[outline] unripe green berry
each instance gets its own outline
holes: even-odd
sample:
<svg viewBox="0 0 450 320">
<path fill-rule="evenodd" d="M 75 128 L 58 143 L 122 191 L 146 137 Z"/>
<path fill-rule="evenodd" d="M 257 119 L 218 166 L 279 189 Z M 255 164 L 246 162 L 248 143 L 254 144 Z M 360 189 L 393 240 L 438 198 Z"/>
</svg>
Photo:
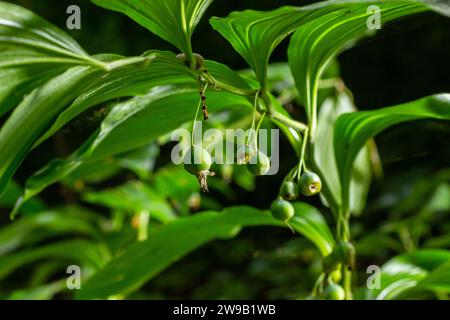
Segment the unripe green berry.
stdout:
<svg viewBox="0 0 450 320">
<path fill-rule="evenodd" d="M 341 285 L 331 283 L 326 286 L 323 292 L 323 296 L 325 300 L 344 300 L 345 298 L 345 292 Z"/>
<path fill-rule="evenodd" d="M 252 148 L 248 145 L 245 145 L 238 148 L 236 156 L 236 163 L 240 165 L 245 164 L 246 164 L 251 160 L 249 159 L 257 153 L 257 151 Z"/>
<path fill-rule="evenodd" d="M 263 152 L 259 151 L 256 154 L 252 156 L 247 164 L 247 168 L 252 174 L 257 175 L 265 175 L 269 170 L 271 165 L 270 160 Z"/>
<path fill-rule="evenodd" d="M 283 199 L 290 200 L 294 200 L 298 197 L 299 193 L 299 190 L 297 184 L 292 181 L 284 181 L 281 186 L 280 191 L 280 195 Z"/>
<path fill-rule="evenodd" d="M 210 169 L 212 161 L 210 154 L 206 150 L 199 146 L 195 146 L 189 150 L 184 159 L 184 166 L 185 170 L 194 175 L 198 175 L 199 172 L 206 171 Z"/>
<path fill-rule="evenodd" d="M 321 190 L 321 180 L 319 176 L 313 172 L 306 172 L 301 175 L 299 183 L 300 192 L 304 195 L 307 196 L 311 196 L 316 194 L 320 192 Z"/>
<path fill-rule="evenodd" d="M 274 218 L 286 222 L 288 221 L 294 216 L 295 212 L 294 208 L 291 203 L 285 200 L 279 198 L 279 199 L 274 200 L 271 205 L 271 212 Z"/>
</svg>

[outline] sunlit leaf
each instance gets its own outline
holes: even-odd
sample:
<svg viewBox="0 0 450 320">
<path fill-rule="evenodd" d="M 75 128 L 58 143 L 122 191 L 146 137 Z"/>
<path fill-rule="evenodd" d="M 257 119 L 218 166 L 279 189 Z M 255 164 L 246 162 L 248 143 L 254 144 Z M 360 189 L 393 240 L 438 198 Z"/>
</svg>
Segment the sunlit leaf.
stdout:
<svg viewBox="0 0 450 320">
<path fill-rule="evenodd" d="M 57 115 L 88 86 L 97 79 L 101 72 L 95 69 L 88 67 L 74 67 L 61 75 L 52 79 L 43 86 L 35 90 L 23 100 L 21 104 L 17 107 L 0 130 L 0 167 L 0 194 L 4 192 L 12 176 L 37 139 Z"/>
<path fill-rule="evenodd" d="M 361 0 L 359 1 L 330 1 L 322 2 L 312 6 L 317 6 L 322 13 L 312 21 L 299 28 L 292 37 L 288 52 L 289 61 L 299 92 L 300 97 L 306 109 L 308 116 L 315 127 L 315 116 L 313 111 L 317 106 L 318 82 L 326 66 L 330 60 L 352 42 L 364 35 L 371 34 L 368 25 L 370 18 L 377 14 L 381 15 L 382 24 L 410 15 L 432 9 L 437 9 L 432 5 L 434 1 L 397 0 L 391 1 L 373 1 Z M 450 7 L 447 3 L 439 12 L 450 16 Z"/>
<path fill-rule="evenodd" d="M 333 201 L 328 205 L 333 205 L 335 210 L 341 203 L 341 187 L 334 153 L 333 136 L 336 121 L 341 114 L 356 111 L 350 97 L 344 93 L 340 93 L 335 97 L 330 97 L 324 102 L 320 108 L 319 119 L 317 131 L 317 140 L 313 147 L 315 171 L 319 173 L 323 182 L 323 194 L 328 202 Z M 370 185 L 371 177 L 370 159 L 366 146 L 355 161 L 351 183 L 351 189 L 350 210 L 354 213 L 360 213 L 364 206 L 367 193 Z"/>
<path fill-rule="evenodd" d="M 46 64 L 52 61 L 57 63 L 70 64 L 86 64 L 104 67 L 102 63 L 92 58 L 69 36 L 61 30 L 23 7 L 2 1 L 0 4 L 0 45 L 4 49 L 7 45 L 12 47 L 17 54 L 17 48 L 23 48 L 27 50 L 22 55 L 16 55 L 16 61 L 21 60 L 20 64 L 28 63 L 31 64 L 42 63 Z"/>
<path fill-rule="evenodd" d="M 402 14 L 397 17 L 429 9 L 427 2 L 432 3 L 435 1 L 380 1 L 330 0 L 302 7 L 293 7 L 287 6 L 265 12 L 250 10 L 231 13 L 227 18 L 212 18 L 210 22 L 214 29 L 221 33 L 241 55 L 254 70 L 262 88 L 267 88 L 267 76 L 266 71 L 270 56 L 273 51 L 281 41 L 293 31 L 300 27 L 301 34 L 297 35 L 297 39 L 302 41 L 297 42 L 291 46 L 291 60 L 309 63 L 307 55 L 298 53 L 298 50 L 316 50 L 316 47 L 322 47 L 314 53 L 319 53 L 314 59 L 319 61 L 328 56 L 323 62 L 324 63 L 336 52 L 338 43 L 347 42 L 349 33 L 353 33 L 350 38 L 354 37 L 354 28 L 358 29 L 357 34 L 367 29 L 366 19 L 372 13 L 367 11 L 369 4 L 376 4 L 383 8 L 402 6 Z M 311 65 L 313 74 L 302 73 L 303 76 L 296 76 L 299 85 L 307 85 L 312 82 L 304 82 L 306 74 L 310 80 L 315 78 L 314 74 L 320 72 L 319 67 Z M 308 45 L 303 37 L 308 35 L 313 43 Z M 442 5 L 439 10 L 448 14 L 448 7 Z M 390 14 L 383 11 L 383 21 L 390 18 Z M 346 22 L 350 22 L 342 32 L 341 26 Z M 330 37 L 326 37 L 325 41 L 318 41 L 331 32 Z M 303 71 L 296 71 L 297 67 L 293 66 L 294 74 Z M 304 91 L 300 90 L 302 96 Z M 361 19 L 355 22 L 356 18 Z M 347 37 L 343 42 L 343 37 Z"/>
<path fill-rule="evenodd" d="M 450 94 L 441 94 L 424 98 L 396 106 L 369 111 L 365 111 L 350 113 L 343 115 L 337 120 L 334 133 L 334 143 L 335 153 L 342 189 L 343 204 L 347 209 L 350 201 L 350 183 L 353 164 L 360 150 L 368 140 L 387 128 L 400 123 L 421 119 L 429 119 L 450 120 Z"/>
<path fill-rule="evenodd" d="M 155 34 L 176 46 L 176 47 L 187 55 L 192 53 L 191 38 L 196 26 L 207 9 L 213 0 L 91 0 L 96 4 L 105 8 L 123 13 Z"/>
<path fill-rule="evenodd" d="M 410 290 L 427 290 L 440 289 L 446 292 L 450 292 L 450 288 L 446 281 L 440 282 L 449 273 L 450 251 L 442 250 L 423 249 L 411 253 L 407 253 L 394 257 L 382 266 L 380 275 L 374 274 L 371 277 L 379 277 L 381 287 L 367 290 L 368 298 L 373 299 L 385 300 L 394 299 L 401 295 L 405 295 Z M 443 285 L 441 287 L 436 280 Z"/>
</svg>

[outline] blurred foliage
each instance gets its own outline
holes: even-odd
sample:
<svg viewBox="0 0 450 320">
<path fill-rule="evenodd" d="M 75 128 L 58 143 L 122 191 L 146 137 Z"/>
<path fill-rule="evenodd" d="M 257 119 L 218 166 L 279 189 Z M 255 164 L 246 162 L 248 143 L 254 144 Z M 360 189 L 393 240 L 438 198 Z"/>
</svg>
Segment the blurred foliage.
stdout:
<svg viewBox="0 0 450 320">
<path fill-rule="evenodd" d="M 282 154 L 279 175 L 255 178 L 239 167 L 223 168 L 218 179 L 211 180 L 212 193 L 202 196 L 196 180 L 178 167 L 168 166 L 172 144 L 166 136 L 144 148 L 97 163 L 84 164 L 58 185 L 47 188 L 40 196 L 29 201 L 22 209 L 20 217 L 12 224 L 8 216 L 26 178 L 53 158 L 69 155 L 94 131 L 104 117 L 102 106 L 80 116 L 51 139 L 34 150 L 22 165 L 16 181 L 0 199 L 0 299 L 25 299 L 72 298 L 74 293 L 65 289 L 66 266 L 70 263 L 82 264 L 87 277 L 138 238 L 142 225 L 142 212 L 150 211 L 150 228 L 156 228 L 180 216 L 189 216 L 203 210 L 218 210 L 238 203 L 265 209 L 278 193 L 277 187 L 297 160 L 291 151 Z M 450 249 L 450 127 L 446 122 L 426 120 L 395 126 L 376 137 L 384 174 L 372 183 L 365 212 L 352 220 L 352 233 L 358 253 L 356 283 L 358 287 L 356 298 L 365 298 L 366 268 L 370 265 L 382 265 L 397 254 L 412 254 L 419 249 Z M 228 240 L 215 240 L 178 261 L 128 297 L 135 299 L 285 299 L 306 298 L 321 270 L 321 254 L 307 239 L 292 236 L 289 230 L 265 226 L 243 230 L 238 237 Z M 342 53 L 329 73 L 330 77 L 339 73 L 353 94 L 356 106 L 365 111 L 412 100 L 437 92 L 450 91 L 450 20 L 428 12 L 419 19 L 408 19 L 384 28 L 375 38 L 360 41 L 352 50 Z M 82 9 L 82 30 L 66 31 L 90 53 L 109 52 L 127 55 L 137 55 L 152 48 L 176 50 L 171 46 L 122 15 L 96 7 L 89 0 L 81 0 L 76 2 Z M 235 69 L 247 69 L 245 63 L 224 39 L 209 26 L 208 19 L 202 19 L 193 39 L 193 47 L 209 59 L 222 62 Z M 248 8 L 266 10 L 278 7 L 282 4 L 303 5 L 314 1 L 284 1 L 216 0 L 205 16 L 226 16 L 229 12 Z M 284 64 L 271 68 L 270 87 L 287 100 L 286 107 L 293 116 L 303 116 L 297 104 L 293 81 Z M 18 0 L 13 2 L 30 9 L 65 30 L 66 8 L 72 2 L 59 0 Z M 221 121 L 208 123 L 213 127 L 226 128 L 249 126 L 252 114 L 245 110 L 241 113 L 223 112 L 214 116 Z M 272 57 L 273 63 L 286 61 L 287 41 L 283 41 Z M 415 297 L 443 299 L 449 297 L 436 290 L 434 294 L 419 292 Z M 329 222 L 332 218 L 317 198 L 308 202 L 320 208 Z M 282 139 L 280 149 L 290 150 L 287 140 Z M 246 70 L 241 73 L 249 78 L 253 76 Z"/>
</svg>

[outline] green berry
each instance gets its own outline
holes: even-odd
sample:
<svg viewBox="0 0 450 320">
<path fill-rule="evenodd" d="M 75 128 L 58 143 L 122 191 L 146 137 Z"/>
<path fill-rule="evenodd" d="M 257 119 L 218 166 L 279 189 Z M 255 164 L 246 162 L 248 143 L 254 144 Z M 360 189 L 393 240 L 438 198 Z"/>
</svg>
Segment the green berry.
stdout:
<svg viewBox="0 0 450 320">
<path fill-rule="evenodd" d="M 195 146 L 189 150 L 184 159 L 184 166 L 185 170 L 194 175 L 198 175 L 201 171 L 207 171 L 211 168 L 212 160 L 210 155 L 203 147 Z"/>
<path fill-rule="evenodd" d="M 313 172 L 306 172 L 301 175 L 299 183 L 300 192 L 304 195 L 307 196 L 311 196 L 316 194 L 320 192 L 321 190 L 321 180 L 319 176 Z"/>
<path fill-rule="evenodd" d="M 286 222 L 288 221 L 294 216 L 295 212 L 293 207 L 291 203 L 285 200 L 281 199 L 277 199 L 272 203 L 271 208 L 271 212 L 274 218 Z"/>
<path fill-rule="evenodd" d="M 271 165 L 270 160 L 263 152 L 259 151 L 254 155 L 252 156 L 247 164 L 247 168 L 252 174 L 257 175 L 265 175 L 269 170 Z"/>
<path fill-rule="evenodd" d="M 238 165 L 246 164 L 251 160 L 249 159 L 257 153 L 254 149 L 247 145 L 245 145 L 238 148 L 236 156 L 236 161 Z"/>
<path fill-rule="evenodd" d="M 294 200 L 298 197 L 299 193 L 299 190 L 297 184 L 296 184 L 292 181 L 284 181 L 280 189 L 280 196 L 283 198 L 287 200 Z"/>
<path fill-rule="evenodd" d="M 323 292 L 324 299 L 327 300 L 344 300 L 345 298 L 345 292 L 343 288 L 340 285 L 336 284 L 328 284 L 325 288 Z"/>
</svg>

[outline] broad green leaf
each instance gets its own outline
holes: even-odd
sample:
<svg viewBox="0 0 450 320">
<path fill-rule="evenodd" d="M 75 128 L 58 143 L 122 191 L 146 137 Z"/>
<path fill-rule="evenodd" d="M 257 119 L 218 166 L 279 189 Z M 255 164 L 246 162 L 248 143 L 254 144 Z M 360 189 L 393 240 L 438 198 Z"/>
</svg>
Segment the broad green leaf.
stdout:
<svg viewBox="0 0 450 320">
<path fill-rule="evenodd" d="M 197 83 L 197 76 L 178 59 L 175 58 L 175 54 L 161 51 L 150 51 L 143 55 L 149 59 L 145 64 L 132 65 L 126 68 L 115 70 L 104 77 L 101 82 L 91 88 L 78 97 L 56 120 L 51 127 L 39 140 L 35 145 L 38 145 L 58 131 L 67 123 L 86 110 L 94 106 L 116 98 L 129 97 L 146 94 L 151 89 L 158 86 L 167 85 Z M 208 71 L 216 80 L 219 84 L 226 85 L 244 90 L 248 89 L 248 85 L 234 71 L 222 64 L 212 61 L 205 61 L 205 65 L 208 69 Z"/>
<path fill-rule="evenodd" d="M 87 87 L 98 78 L 101 72 L 95 69 L 88 67 L 74 67 L 61 75 L 54 78 L 41 87 L 35 90 L 25 98 L 19 106 L 14 111 L 0 130 L 0 195 L 4 192 L 12 176 L 34 143 L 57 115 Z"/>
<path fill-rule="evenodd" d="M 404 15 L 427 10 L 428 6 L 423 2 L 402 0 L 398 1 L 380 1 L 330 0 L 302 7 L 295 7 L 287 6 L 266 12 L 247 10 L 240 12 L 232 12 L 227 18 L 212 18 L 210 22 L 214 29 L 227 39 L 238 53 L 245 59 L 255 72 L 262 88 L 267 88 L 267 76 L 266 71 L 270 56 L 273 51 L 280 42 L 293 31 L 300 27 L 301 32 L 305 31 L 304 35 L 309 35 L 317 30 L 325 30 L 321 26 L 325 23 L 330 30 L 323 32 L 327 34 L 331 29 L 334 35 L 326 40 L 333 43 L 339 42 L 355 25 L 346 26 L 343 30 L 339 27 L 347 20 L 352 21 L 362 12 L 357 12 L 357 16 L 353 16 L 353 10 L 363 8 L 365 12 L 364 19 L 357 22 L 356 28 L 367 30 L 366 22 L 368 14 L 367 9 L 371 3 L 382 6 L 404 6 Z M 314 48 L 303 40 L 295 45 L 295 50 Z M 305 56 L 290 53 L 293 59 L 305 59 Z M 321 59 L 326 52 L 320 50 L 317 59 Z M 383 12 L 383 21 L 389 18 L 389 14 Z M 304 77 L 296 77 L 296 80 L 305 81 Z M 444 11 L 448 8 L 443 5 L 440 11 Z M 318 40 L 320 36 L 316 35 L 312 41 Z M 337 28 L 340 32 L 333 32 Z M 294 75 L 297 71 L 293 67 Z M 334 53 L 335 47 L 331 46 Z M 300 91 L 302 95 L 305 93 Z M 313 71 L 318 72 L 318 69 Z"/>
<path fill-rule="evenodd" d="M 35 65 L 31 66 L 11 67 L 0 69 L 0 117 L 13 108 L 23 99 L 23 97 L 37 87 L 43 84 L 60 73 L 64 72 L 64 67 L 50 68 L 46 65 Z"/>
<path fill-rule="evenodd" d="M 335 97 L 331 97 L 324 101 L 320 109 L 318 118 L 317 139 L 313 146 L 314 164 L 314 170 L 320 175 L 323 182 L 323 194 L 326 203 L 336 210 L 341 205 L 341 187 L 334 153 L 333 136 L 336 121 L 341 114 L 353 112 L 356 110 L 350 97 L 344 93 L 340 93 Z M 360 152 L 354 164 L 350 188 L 351 199 L 350 200 L 350 211 L 357 214 L 363 210 L 371 179 L 371 171 L 368 147 L 364 147 Z"/>
<path fill-rule="evenodd" d="M 62 179 L 83 163 L 89 159 L 93 161 L 125 152 L 147 144 L 158 137 L 179 127 L 185 122 L 193 119 L 199 98 L 197 87 L 182 87 L 168 86 L 156 88 L 144 96 L 138 96 L 115 106 L 102 123 L 101 128 L 95 133 L 76 151 L 66 160 L 56 159 L 52 161 L 27 181 L 24 200 L 28 199 L 39 192 L 45 187 Z M 225 92 L 208 91 L 207 96 L 210 112 L 233 107 L 250 107 L 251 103 L 246 98 Z M 149 123 L 153 124 L 150 128 Z"/>
<path fill-rule="evenodd" d="M 382 266 L 380 276 L 381 287 L 377 289 L 367 289 L 367 297 L 370 299 L 376 299 L 383 300 L 394 299 L 402 295 L 407 294 L 408 290 L 432 290 L 439 289 L 450 293 L 450 289 L 446 280 L 442 282 L 442 286 L 439 286 L 436 280 L 440 281 L 449 273 L 450 251 L 437 249 L 423 249 L 411 253 L 407 253 L 394 257 Z"/>
<path fill-rule="evenodd" d="M 300 97 L 305 107 L 313 127 L 315 127 L 315 110 L 317 103 L 318 82 L 328 62 L 353 41 L 364 35 L 369 34 L 368 23 L 370 19 L 374 14 L 370 6 L 375 4 L 380 11 L 381 19 L 383 24 L 406 16 L 435 8 L 432 4 L 434 1 L 397 0 L 391 1 L 373 1 L 362 0 L 358 1 L 329 1 L 318 4 L 323 14 L 298 29 L 292 37 L 288 52 L 289 62 L 296 82 Z M 446 5 L 445 12 L 438 11 L 450 16 L 450 6 Z"/>
<path fill-rule="evenodd" d="M 148 59 L 145 63 L 141 64 L 130 65 L 129 67 L 117 69 L 105 75 L 101 82 L 90 88 L 77 97 L 69 107 L 62 112 L 43 136 L 39 140 L 36 144 L 37 146 L 54 134 L 66 124 L 77 116 L 92 107 L 111 100 L 124 97 L 130 97 L 147 93 L 150 89 L 157 86 L 184 83 L 194 83 L 195 79 L 192 72 L 178 59 L 176 59 L 174 54 L 161 51 L 150 51 L 143 56 Z"/>
<path fill-rule="evenodd" d="M 58 63 L 71 63 L 95 65 L 104 68 L 102 63 L 92 58 L 69 36 L 61 30 L 23 7 L 6 2 L 0 1 L 0 45 L 3 49 L 7 46 L 14 47 L 14 52 L 19 48 L 25 48 L 26 54 L 22 56 L 17 56 L 17 59 L 26 59 L 20 63 L 22 64 L 28 59 L 27 63 L 47 63 L 52 60 Z M 31 49 L 35 54 L 29 54 Z"/>
<path fill-rule="evenodd" d="M 150 217 L 164 223 L 174 220 L 176 216 L 167 201 L 157 193 L 150 187 L 141 182 L 131 182 L 118 187 L 105 190 L 85 193 L 82 197 L 83 200 L 93 204 L 102 205 L 110 208 L 113 210 L 121 210 L 132 214 L 144 211 L 149 212 Z"/>
<path fill-rule="evenodd" d="M 210 241 L 216 239 L 226 239 L 236 236 L 243 226 L 275 226 L 286 227 L 286 225 L 276 220 L 267 212 L 258 210 L 248 207 L 235 207 L 227 209 L 220 213 L 209 211 L 176 220 L 159 229 L 150 232 L 148 240 L 130 245 L 123 254 L 111 260 L 105 267 L 86 282 L 78 293 L 77 298 L 84 299 L 105 298 L 117 294 L 126 294 L 138 289 L 148 281 L 169 266 L 190 252 Z M 333 239 L 330 231 L 323 218 L 317 210 L 304 203 L 295 203 L 296 215 L 290 223 L 294 230 L 304 235 L 318 245 L 323 254 L 329 253 L 333 245 Z"/>
<path fill-rule="evenodd" d="M 387 128 L 400 123 L 421 119 L 429 119 L 450 120 L 450 94 L 438 94 L 396 106 L 369 111 L 356 112 L 343 115 L 336 122 L 334 134 L 334 148 L 342 189 L 343 205 L 348 209 L 350 198 L 349 190 L 353 164 L 361 149 L 368 140 Z"/>
<path fill-rule="evenodd" d="M 139 65 L 146 64 L 148 57 L 121 58 L 117 56 L 99 55 L 99 59 L 106 62 L 111 72 L 108 72 L 88 67 L 75 67 L 52 79 L 29 94 L 15 110 L 0 130 L 0 148 L 2 152 L 0 156 L 0 193 L 3 192 L 12 175 L 32 146 L 42 141 L 38 139 L 61 112 L 78 97 L 90 89 L 101 87 L 100 92 L 91 93 L 86 99 L 90 99 L 87 106 L 99 103 L 106 99 L 115 98 L 116 94 L 104 90 L 112 90 L 111 86 L 105 85 L 102 76 L 107 76 L 121 74 L 121 70 L 127 70 L 137 62 Z M 82 99 L 81 105 L 64 120 L 68 121 L 87 108 L 83 103 L 87 100 Z M 57 121 L 50 134 L 55 132 L 66 122 Z M 123 82 L 119 83 L 115 82 L 115 87 L 127 85 Z M 20 139 L 21 144 L 15 144 L 16 139 Z M 121 90 L 118 95 L 125 93 Z M 133 85 L 132 89 L 138 90 Z M 134 73 L 128 73 L 130 77 Z"/>
<path fill-rule="evenodd" d="M 43 259 L 60 259 L 81 264 L 89 268 L 100 269 L 110 258 L 110 254 L 107 248 L 102 244 L 92 242 L 84 240 L 66 240 L 29 249 L 22 250 L 10 255 L 0 257 L 0 280 L 3 279 L 16 270 L 25 265 L 30 264 Z"/>
<path fill-rule="evenodd" d="M 207 9 L 213 0 L 92 0 L 96 5 L 125 14 L 138 23 L 160 37 L 171 43 L 187 55 L 192 55 L 191 38 L 196 26 Z"/>
</svg>

